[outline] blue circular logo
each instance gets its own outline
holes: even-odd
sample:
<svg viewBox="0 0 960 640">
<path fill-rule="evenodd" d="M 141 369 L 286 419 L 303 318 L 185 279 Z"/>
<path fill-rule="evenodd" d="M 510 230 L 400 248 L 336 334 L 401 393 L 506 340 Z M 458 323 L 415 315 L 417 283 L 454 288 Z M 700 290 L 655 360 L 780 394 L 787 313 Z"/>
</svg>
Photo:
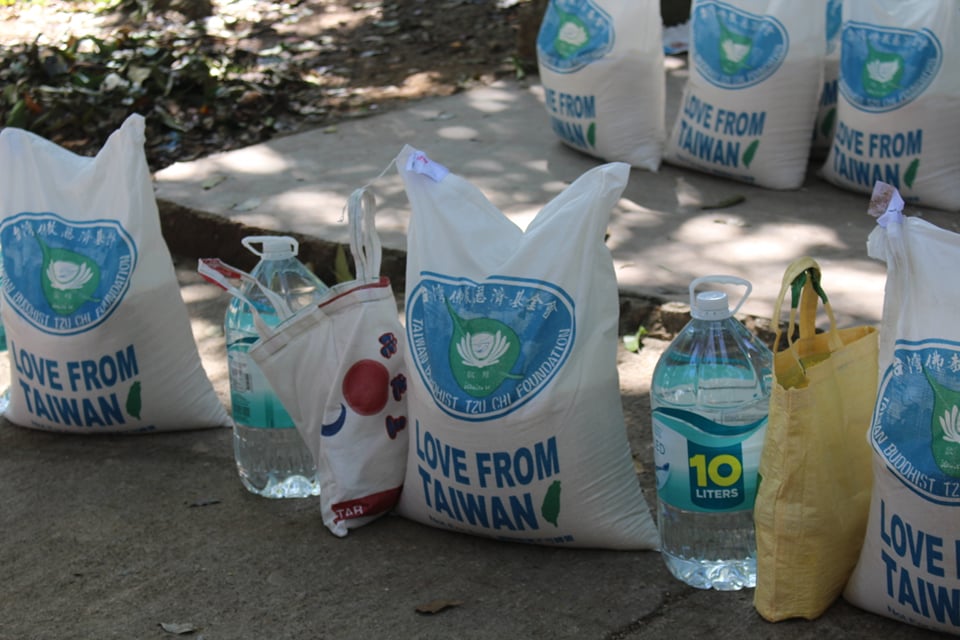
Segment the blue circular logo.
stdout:
<svg viewBox="0 0 960 640">
<path fill-rule="evenodd" d="M 844 23 L 841 34 L 842 52 L 840 63 L 839 88 L 845 99 L 858 109 L 868 112 L 887 112 L 898 108 L 914 100 L 928 88 L 939 72 L 943 58 L 941 46 L 935 35 L 927 29 L 916 31 L 882 27 L 854 22 Z"/>
<path fill-rule="evenodd" d="M 561 289 L 541 281 L 493 275 L 479 283 L 467 279 L 446 277 L 432 273 L 424 275 L 411 292 L 407 304 L 407 334 L 411 357 L 421 379 L 440 409 L 458 419 L 476 421 L 493 419 L 508 414 L 537 396 L 560 371 L 573 348 L 575 336 L 575 317 L 573 300 Z"/>
<path fill-rule="evenodd" d="M 110 220 L 75 222 L 67 220 L 54 213 L 21 213 L 6 220 L 0 228 L 4 272 L 3 285 L 4 303 L 39 330 L 53 335 L 73 335 L 89 330 L 106 320 L 119 305 L 127 292 L 137 259 L 135 243 L 118 222 Z"/>
<path fill-rule="evenodd" d="M 537 43 L 539 61 L 547 68 L 558 73 L 572 73 L 605 56 L 612 50 L 615 38 L 612 18 L 592 0 L 554 0 L 549 2 L 538 33 Z"/>
<path fill-rule="evenodd" d="M 781 67 L 789 48 L 789 38 L 786 29 L 775 17 L 752 14 L 721 2 L 703 2 L 696 5 L 692 16 L 693 50 L 695 68 L 705 80 L 712 84 L 725 89 L 741 89 L 760 83 L 772 76 Z"/>
<path fill-rule="evenodd" d="M 919 342 L 898 341 L 890 364 L 881 379 L 871 430 L 871 440 L 874 448 L 884 459 L 888 468 L 910 489 L 927 500 L 939 504 L 960 505 L 960 343 L 930 340 Z"/>
</svg>

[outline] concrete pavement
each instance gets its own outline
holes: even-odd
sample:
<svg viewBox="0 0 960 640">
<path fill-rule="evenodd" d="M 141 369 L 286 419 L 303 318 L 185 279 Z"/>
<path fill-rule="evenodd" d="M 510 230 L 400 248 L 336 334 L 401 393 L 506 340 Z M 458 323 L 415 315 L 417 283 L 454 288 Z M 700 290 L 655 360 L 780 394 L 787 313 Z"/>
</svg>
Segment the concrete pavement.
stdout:
<svg viewBox="0 0 960 640">
<path fill-rule="evenodd" d="M 547 201 L 599 161 L 563 146 L 549 128 L 540 84 L 503 81 L 495 85 L 443 98 L 425 100 L 375 117 L 341 123 L 332 130 L 316 130 L 166 168 L 156 174 L 157 196 L 166 211 L 202 211 L 223 222 L 302 234 L 328 243 L 346 242 L 347 228 L 340 216 L 350 191 L 376 179 L 406 143 L 475 184 L 494 204 L 523 228 Z M 866 256 L 866 238 L 876 223 L 866 212 L 869 196 L 838 189 L 815 176 L 816 164 L 812 164 L 805 184 L 797 191 L 772 191 L 662 164 L 658 173 L 635 169 L 609 224 L 609 242 L 622 291 L 668 300 L 687 301 L 689 282 L 708 273 L 734 275 L 750 280 L 755 288 L 743 312 L 769 318 L 786 266 L 797 256 L 812 255 L 822 264 L 825 286 L 841 322 L 880 322 L 885 268 Z M 378 227 L 385 247 L 403 251 L 409 208 L 398 174 L 393 168 L 374 182 L 378 199 Z M 687 71 L 680 58 L 668 57 L 666 122 L 669 130 L 678 107 Z M 935 210 L 911 211 L 951 230 L 960 229 L 956 215 Z M 728 208 L 708 210 L 701 208 L 733 197 L 744 196 L 744 202 Z M 170 233 L 171 248 L 191 240 Z"/>
<path fill-rule="evenodd" d="M 496 542 L 430 528 L 389 516 L 337 540 L 323 526 L 316 500 L 270 501 L 246 493 L 235 474 L 229 429 L 140 436 L 81 437 L 47 434 L 2 424 L 0 444 L 0 639 L 134 638 L 277 639 L 326 638 L 522 638 L 640 640 L 667 638 L 902 639 L 942 637 L 861 611 L 839 601 L 819 620 L 765 623 L 752 609 L 752 591 L 725 593 L 695 590 L 672 579 L 657 553 L 557 549 Z M 320 244 L 346 241 L 340 212 L 350 191 L 377 176 L 406 142 L 472 181 L 521 226 L 556 192 L 598 162 L 562 147 L 548 128 L 537 85 L 506 82 L 443 99 L 427 100 L 390 113 L 170 167 L 156 176 L 170 246 L 178 258 L 178 275 L 204 365 L 224 403 L 228 398 L 221 324 L 228 297 L 195 275 L 197 254 L 230 256 L 223 244 L 251 227 L 302 234 Z M 656 174 L 636 170 L 611 222 L 610 239 L 622 291 L 659 300 L 685 300 L 690 279 L 710 273 L 726 273 L 751 279 L 755 288 L 745 312 L 768 317 L 785 266 L 797 255 L 816 256 L 841 321 L 879 321 L 884 276 L 882 266 L 866 258 L 865 239 L 874 222 L 865 214 L 867 197 L 838 190 L 811 176 L 799 192 L 772 192 L 665 166 Z M 654 493 L 648 395 L 650 374 L 667 341 L 650 337 L 638 355 L 620 349 L 619 366 L 628 433 L 641 482 L 652 505 Z M 377 182 L 380 233 L 387 245 L 402 256 L 407 210 L 399 179 L 393 170 Z M 740 193 L 747 199 L 735 207 L 707 212 L 699 207 Z M 670 70 L 672 115 L 684 69 Z M 927 217 L 951 229 L 957 226 L 947 214 L 930 212 Z M 443 610 L 429 615 L 416 609 L 433 603 Z"/>
</svg>

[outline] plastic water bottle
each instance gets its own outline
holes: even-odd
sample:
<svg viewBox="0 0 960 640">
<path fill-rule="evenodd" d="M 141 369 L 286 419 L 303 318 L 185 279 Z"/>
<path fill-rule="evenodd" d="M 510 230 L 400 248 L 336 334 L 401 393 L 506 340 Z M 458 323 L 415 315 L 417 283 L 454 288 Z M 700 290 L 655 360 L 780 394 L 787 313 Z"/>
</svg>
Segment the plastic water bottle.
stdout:
<svg viewBox="0 0 960 640">
<path fill-rule="evenodd" d="M 660 357 L 652 378 L 651 399 L 658 501 L 658 526 L 661 538 L 661 554 L 673 576 L 699 589 L 734 590 L 756 586 L 756 545 L 753 518 L 760 455 L 767 421 L 772 375 L 772 351 L 733 317 L 753 289 L 748 281 L 731 276 L 708 276 L 694 280 L 690 286 L 691 319 Z M 729 309 L 727 293 L 719 290 L 696 291 L 700 285 L 708 282 L 744 286 L 746 292 L 733 310 Z"/>
<path fill-rule="evenodd" d="M 234 432 L 234 448 L 237 467 L 242 483 L 252 493 L 271 498 L 294 498 L 320 495 L 320 485 L 314 460 L 288 413 L 257 365 L 248 354 L 249 348 L 259 339 L 250 306 L 236 297 L 226 311 L 225 328 Z M 329 290 L 324 283 L 297 259 L 298 243 L 294 238 L 283 236 L 255 236 L 242 239 L 242 244 L 262 259 L 251 272 L 252 276 L 285 301 L 291 311 L 296 311 L 319 299 Z M 242 290 L 268 326 L 275 326 L 282 321 L 276 310 L 258 286 L 247 284 Z M 255 244 L 261 245 L 263 251 L 256 251 Z"/>
</svg>

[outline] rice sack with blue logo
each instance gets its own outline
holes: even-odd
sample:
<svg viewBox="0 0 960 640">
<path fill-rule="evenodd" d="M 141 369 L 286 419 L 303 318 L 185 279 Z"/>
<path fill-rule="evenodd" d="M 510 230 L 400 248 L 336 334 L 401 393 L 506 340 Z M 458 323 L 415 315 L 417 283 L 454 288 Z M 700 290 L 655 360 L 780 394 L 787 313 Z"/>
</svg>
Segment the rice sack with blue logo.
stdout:
<svg viewBox="0 0 960 640">
<path fill-rule="evenodd" d="M 839 68 L 840 56 L 840 30 L 842 22 L 842 0 L 827 0 L 825 20 L 826 30 L 826 54 L 824 64 L 824 76 L 814 128 L 811 153 L 813 157 L 823 160 L 829 152 L 836 124 Z"/>
<path fill-rule="evenodd" d="M 906 202 L 955 211 L 960 210 L 960 119 L 957 106 L 960 101 L 960 8 L 955 0 L 866 0 L 844 3 L 841 33 L 841 59 L 839 79 L 838 116 L 833 142 L 820 174 L 828 181 L 840 187 L 869 194 L 878 180 L 895 186 Z"/>
<path fill-rule="evenodd" d="M 865 540 L 855 569 L 844 591 L 844 598 L 858 607 L 921 627 L 960 635 L 960 323 L 960 283 L 952 275 L 960 272 L 960 236 L 917 217 L 902 215 L 904 202 L 892 186 L 880 184 L 872 199 L 883 213 L 868 240 L 868 255 L 886 263 L 887 269 L 879 344 L 879 386 L 868 439 L 873 451 L 873 490 Z"/>
<path fill-rule="evenodd" d="M 131 432 L 229 426 L 229 418 L 203 369 L 169 253 L 161 233 L 157 206 L 143 149 L 144 119 L 134 114 L 111 136 L 96 157 L 80 157 L 30 132 L 7 127 L 0 134 L 0 166 L 4 167 L 0 192 L 0 244 L 3 250 L 3 318 L 11 361 L 10 401 L 4 417 L 18 425 L 45 430 L 84 433 Z"/>
<path fill-rule="evenodd" d="M 405 482 L 398 509 L 402 515 L 433 526 L 505 540 L 560 546 L 639 549 L 657 546 L 657 532 L 634 470 L 623 414 L 617 368 L 618 293 L 612 258 L 603 240 L 609 217 L 627 182 L 630 167 L 623 163 L 606 164 L 588 171 L 542 209 L 524 232 L 485 198 L 472 184 L 408 146 L 397 156 L 398 165 L 412 209 L 408 235 L 405 306 L 409 376 L 407 398 L 409 445 Z"/>
<path fill-rule="evenodd" d="M 665 138 L 665 79 L 662 31 L 659 0 L 549 0 L 540 28 L 537 43 L 539 77 L 544 89 L 544 101 L 551 129 L 563 143 L 582 152 L 610 161 L 620 161 L 655 172 L 659 167 Z"/>
<path fill-rule="evenodd" d="M 824 72 L 826 41 L 824 18 L 827 0 L 800 2 L 793 0 L 695 0 L 691 8 L 690 72 L 664 154 L 666 162 L 772 189 L 799 189 L 805 179 Z"/>
</svg>

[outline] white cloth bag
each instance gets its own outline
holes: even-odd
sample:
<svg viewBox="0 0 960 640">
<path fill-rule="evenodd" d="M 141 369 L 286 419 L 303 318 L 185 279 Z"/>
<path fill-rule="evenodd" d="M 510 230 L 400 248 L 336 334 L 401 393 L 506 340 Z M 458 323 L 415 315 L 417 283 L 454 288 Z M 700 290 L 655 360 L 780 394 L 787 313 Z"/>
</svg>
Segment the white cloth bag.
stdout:
<svg viewBox="0 0 960 640">
<path fill-rule="evenodd" d="M 410 441 L 405 486 L 398 510 L 401 515 L 433 526 L 505 540 L 564 546 L 642 549 L 657 546 L 657 533 L 634 470 L 623 416 L 617 370 L 618 290 L 611 256 L 603 241 L 609 215 L 626 184 L 630 168 L 624 163 L 605 164 L 586 173 L 545 207 L 523 232 L 471 184 L 407 145 L 396 160 L 412 209 L 408 245 L 405 305 L 408 352 Z"/>
<path fill-rule="evenodd" d="M 7 127 L 0 135 L 0 239 L 4 268 L 2 312 L 11 361 L 10 403 L 4 416 L 17 425 L 45 430 L 79 433 L 135 432 L 229 426 L 230 420 L 203 369 L 167 246 L 162 236 L 152 182 L 143 149 L 144 119 L 132 114 L 95 157 L 81 157 L 29 132 Z"/>
<path fill-rule="evenodd" d="M 868 439 L 873 449 L 874 484 L 867 530 L 859 561 L 845 589 L 844 598 L 858 607 L 919 626 L 960 635 L 960 324 L 960 284 L 953 275 L 960 272 L 960 235 L 941 229 L 920 218 L 902 216 L 903 201 L 895 192 L 893 201 L 868 240 L 869 256 L 887 262 L 887 276 L 879 348 L 879 390 Z"/>
<path fill-rule="evenodd" d="M 316 462 L 321 485 L 320 499 L 323 522 L 338 538 L 392 510 L 401 493 L 407 455 L 406 377 L 404 365 L 404 334 L 390 280 L 380 275 L 381 247 L 375 228 L 375 205 L 372 193 L 362 188 L 351 196 L 348 207 L 356 279 L 336 285 L 315 305 L 299 310 L 272 328 L 262 321 L 251 304 L 260 338 L 248 351 L 286 408 Z M 217 260 L 203 260 L 198 267 L 201 274 L 243 300 L 245 295 L 229 281 L 238 279 L 256 284 L 256 279 Z"/>
</svg>

